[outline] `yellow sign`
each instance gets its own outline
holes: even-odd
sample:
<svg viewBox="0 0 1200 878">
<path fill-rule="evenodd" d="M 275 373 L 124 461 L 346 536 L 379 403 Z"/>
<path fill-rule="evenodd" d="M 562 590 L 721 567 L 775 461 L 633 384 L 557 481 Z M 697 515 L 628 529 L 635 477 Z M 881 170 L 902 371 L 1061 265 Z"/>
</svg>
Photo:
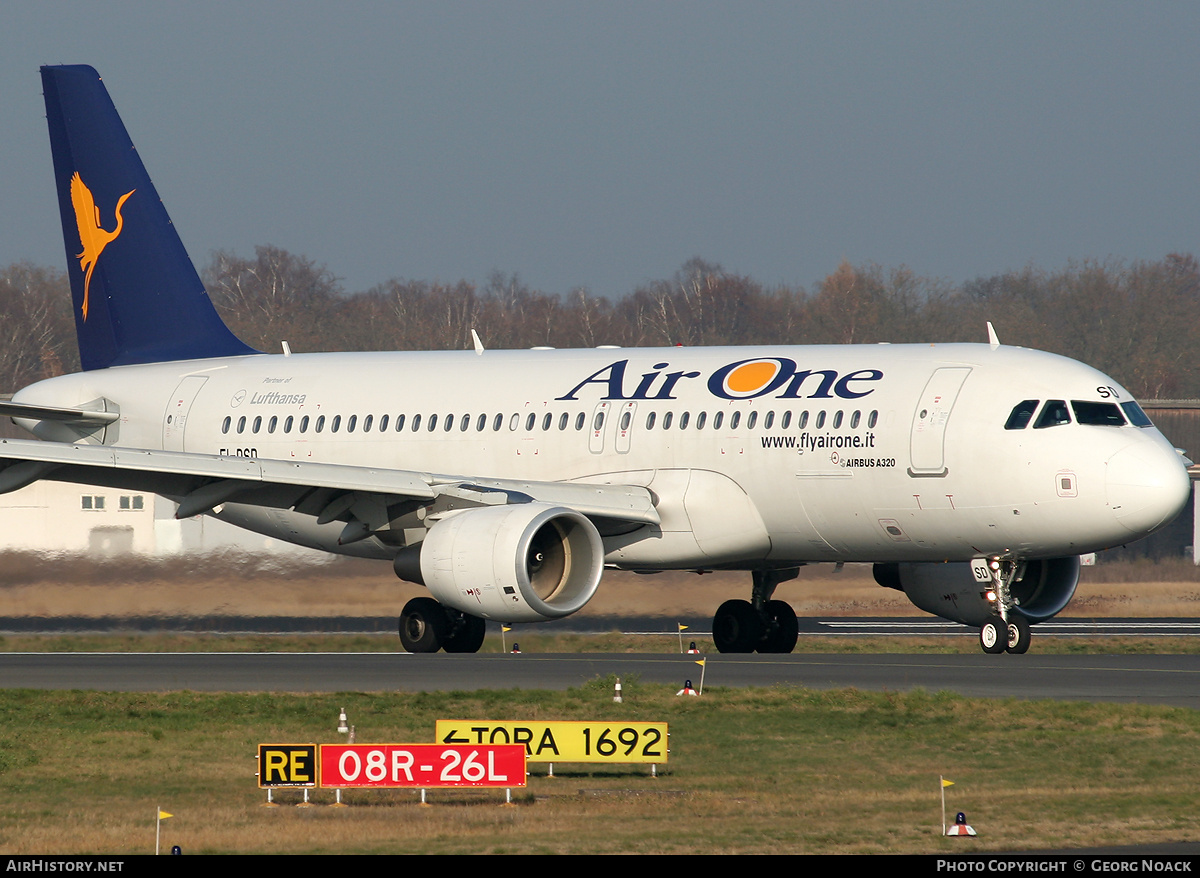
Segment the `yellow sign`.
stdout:
<svg viewBox="0 0 1200 878">
<path fill-rule="evenodd" d="M 260 744 L 259 749 L 259 787 L 304 786 L 316 786 L 316 744 Z"/>
<path fill-rule="evenodd" d="M 600 762 L 623 763 L 667 763 L 669 736 L 667 723 L 637 722 L 543 722 L 438 720 L 436 726 L 436 741 L 443 744 L 524 744 L 528 762 Z"/>
</svg>

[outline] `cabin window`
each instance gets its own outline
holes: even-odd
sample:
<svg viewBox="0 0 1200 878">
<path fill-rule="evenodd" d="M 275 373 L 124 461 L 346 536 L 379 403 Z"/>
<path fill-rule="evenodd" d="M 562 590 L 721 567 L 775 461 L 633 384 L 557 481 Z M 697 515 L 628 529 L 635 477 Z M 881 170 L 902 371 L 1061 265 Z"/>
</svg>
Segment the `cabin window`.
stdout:
<svg viewBox="0 0 1200 878">
<path fill-rule="evenodd" d="M 257 433 L 259 432 L 262 424 L 262 416 L 256 416 L 253 421 L 252 432 Z"/>
<path fill-rule="evenodd" d="M 646 428 L 648 430 L 653 429 L 655 424 L 656 418 L 656 412 L 651 412 L 647 415 Z"/>
<path fill-rule="evenodd" d="M 418 413 L 413 415 L 411 430 L 415 432 L 419 431 L 422 419 L 422 415 Z"/>
<path fill-rule="evenodd" d="M 427 431 L 431 432 L 435 432 L 438 421 L 438 416 L 436 413 L 429 416 Z"/>
<path fill-rule="evenodd" d="M 520 418 L 519 413 L 515 413 L 511 416 L 509 428 L 511 431 L 515 431 L 519 428 Z"/>
<path fill-rule="evenodd" d="M 724 418 L 724 414 L 722 411 L 718 411 L 718 412 L 714 414 L 713 425 L 713 429 L 717 430 L 721 429 Z"/>
<path fill-rule="evenodd" d="M 476 432 L 482 432 L 485 430 L 487 422 L 487 418 L 486 414 L 481 413 L 477 419 Z"/>
<path fill-rule="evenodd" d="M 868 428 L 873 428 L 876 426 L 878 419 L 878 410 L 873 410 L 870 414 L 868 418 Z"/>
<path fill-rule="evenodd" d="M 315 424 L 315 432 L 320 434 L 323 430 L 324 426 L 326 422 L 326 417 L 323 415 L 318 416 Z"/>
<path fill-rule="evenodd" d="M 336 433 L 339 431 L 341 424 L 342 417 L 339 415 L 332 417 L 331 426 L 331 432 Z"/>
<path fill-rule="evenodd" d="M 603 428 L 604 422 L 604 411 L 600 411 L 595 414 L 593 425 L 593 431 L 598 432 Z"/>
<path fill-rule="evenodd" d="M 584 428 L 586 419 L 584 412 L 579 412 L 576 417 L 575 423 L 575 427 L 576 431 L 580 431 Z"/>
<path fill-rule="evenodd" d="M 231 416 L 225 416 L 222 427 L 222 433 L 225 434 L 229 432 L 231 425 Z"/>
<path fill-rule="evenodd" d="M 385 432 L 388 426 L 389 420 L 389 414 L 385 414 L 381 416 L 379 424 L 379 432 Z"/>
<path fill-rule="evenodd" d="M 357 415 L 350 415 L 347 421 L 347 432 L 354 432 L 357 424 Z"/>
<path fill-rule="evenodd" d="M 362 430 L 364 433 L 369 432 L 373 423 L 373 416 L 369 414 L 363 417 Z"/>
<path fill-rule="evenodd" d="M 454 425 L 455 417 L 453 414 L 448 414 L 445 419 L 444 424 L 444 431 L 449 432 L 453 429 Z"/>
<path fill-rule="evenodd" d="M 503 415 L 498 413 L 494 416 L 493 423 L 493 431 L 498 431 L 502 428 L 503 420 Z"/>
<path fill-rule="evenodd" d="M 306 415 L 301 418 L 299 426 L 299 433 L 306 433 L 309 423 L 309 416 Z"/>
<path fill-rule="evenodd" d="M 568 413 L 564 412 L 560 415 L 558 426 L 559 431 L 565 431 L 568 425 L 569 421 L 569 417 Z"/>
<path fill-rule="evenodd" d="M 707 412 L 702 412 L 697 415 L 696 424 L 696 430 L 702 430 L 705 426 L 707 416 Z"/>
<path fill-rule="evenodd" d="M 402 413 L 397 415 L 395 423 L 395 431 L 398 432 L 402 431 L 406 419 L 406 415 Z"/>
<path fill-rule="evenodd" d="M 526 419 L 526 423 L 525 428 L 526 432 L 531 432 L 534 428 L 536 424 L 536 415 L 533 413 L 529 413 Z"/>
<path fill-rule="evenodd" d="M 731 414 L 730 421 L 730 430 L 736 430 L 739 425 L 741 417 L 741 413 L 739 411 L 735 411 Z"/>
<path fill-rule="evenodd" d="M 689 423 L 690 417 L 690 413 L 686 412 L 681 414 L 679 422 L 679 429 L 683 430 L 687 429 Z"/>
<path fill-rule="evenodd" d="M 756 425 L 757 421 L 758 415 L 757 411 L 751 411 L 747 418 L 747 429 L 754 429 Z"/>
<path fill-rule="evenodd" d="M 294 421 L 294 416 L 289 416 L 285 419 L 284 426 L 284 433 L 290 433 L 292 429 Z"/>
<path fill-rule="evenodd" d="M 814 425 L 816 429 L 820 429 L 824 427 L 825 422 L 826 418 L 826 412 L 822 411 L 817 414 L 816 420 Z"/>
<path fill-rule="evenodd" d="M 1126 422 L 1118 406 L 1114 403 L 1071 400 L 1071 406 L 1077 423 L 1086 425 L 1109 426 L 1124 426 Z"/>
<path fill-rule="evenodd" d="M 550 413 L 546 413 L 542 420 L 542 431 L 548 431 L 551 427 L 553 418 Z"/>
<path fill-rule="evenodd" d="M 1043 408 L 1034 425 L 1034 429 L 1041 429 L 1070 423 L 1070 416 L 1065 400 L 1048 400 Z"/>
<path fill-rule="evenodd" d="M 267 433 L 274 433 L 278 423 L 278 416 L 272 416 L 268 422 L 268 426 Z"/>
<path fill-rule="evenodd" d="M 782 416 L 780 425 L 781 429 L 787 429 L 790 425 L 792 414 L 790 411 L 785 411 Z"/>
<path fill-rule="evenodd" d="M 841 427 L 843 420 L 843 411 L 837 411 L 834 416 L 832 425 L 835 430 Z"/>
<path fill-rule="evenodd" d="M 851 429 L 855 429 L 859 426 L 861 415 L 861 411 L 855 411 L 852 415 L 850 425 Z"/>
<path fill-rule="evenodd" d="M 631 425 L 632 415 L 629 411 L 625 411 L 622 415 L 620 426 L 620 431 L 627 431 Z"/>
<path fill-rule="evenodd" d="M 805 429 L 807 426 L 809 418 L 809 414 L 806 410 L 800 414 L 797 424 L 798 429 Z"/>
</svg>

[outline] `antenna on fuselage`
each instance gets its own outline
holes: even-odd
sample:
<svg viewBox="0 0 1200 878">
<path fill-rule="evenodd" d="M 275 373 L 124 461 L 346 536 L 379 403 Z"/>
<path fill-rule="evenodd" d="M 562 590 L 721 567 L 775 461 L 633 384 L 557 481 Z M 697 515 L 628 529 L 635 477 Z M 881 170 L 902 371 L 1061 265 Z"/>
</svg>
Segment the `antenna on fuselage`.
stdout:
<svg viewBox="0 0 1200 878">
<path fill-rule="evenodd" d="M 477 333 L 474 329 L 471 329 L 471 336 L 473 340 L 475 352 L 478 355 L 482 355 L 485 349 Z"/>
<path fill-rule="evenodd" d="M 1000 342 L 992 324 L 989 320 L 986 324 L 987 327 L 988 339 L 990 345 L 993 350 L 1000 346 Z"/>
</svg>

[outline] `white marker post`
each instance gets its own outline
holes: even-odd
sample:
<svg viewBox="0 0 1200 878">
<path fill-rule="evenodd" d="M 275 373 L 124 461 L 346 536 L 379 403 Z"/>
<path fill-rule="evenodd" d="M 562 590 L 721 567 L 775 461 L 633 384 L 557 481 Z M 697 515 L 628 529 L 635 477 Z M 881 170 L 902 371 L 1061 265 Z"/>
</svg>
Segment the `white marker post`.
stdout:
<svg viewBox="0 0 1200 878">
<path fill-rule="evenodd" d="M 160 851 L 161 827 L 162 820 L 173 817 L 173 815 L 160 809 L 156 809 L 157 813 L 156 828 L 156 833 L 155 856 L 159 855 Z"/>
<path fill-rule="evenodd" d="M 942 826 L 942 835 L 946 836 L 946 819 L 945 796 L 945 791 L 946 787 L 954 785 L 954 782 L 947 780 L 943 777 L 939 775 L 941 794 Z"/>
</svg>

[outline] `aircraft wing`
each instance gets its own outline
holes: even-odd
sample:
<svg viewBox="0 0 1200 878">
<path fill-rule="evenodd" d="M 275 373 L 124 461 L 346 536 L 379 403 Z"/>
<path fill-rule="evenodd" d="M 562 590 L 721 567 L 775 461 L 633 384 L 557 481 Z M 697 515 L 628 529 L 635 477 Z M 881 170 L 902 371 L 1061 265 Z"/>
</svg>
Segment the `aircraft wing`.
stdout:
<svg viewBox="0 0 1200 878">
<path fill-rule="evenodd" d="M 319 524 L 341 519 L 349 521 L 347 537 L 362 538 L 387 525 L 392 516 L 438 500 L 442 508 L 538 501 L 569 507 L 592 519 L 657 524 L 660 520 L 649 489 L 633 486 L 475 478 L 389 469 L 310 462 L 224 456 L 30 440 L 0 440 L 0 493 L 11 492 L 41 479 L 162 494 L 179 502 L 178 519 L 204 513 L 225 502 L 294 510 L 316 516 Z"/>
</svg>

